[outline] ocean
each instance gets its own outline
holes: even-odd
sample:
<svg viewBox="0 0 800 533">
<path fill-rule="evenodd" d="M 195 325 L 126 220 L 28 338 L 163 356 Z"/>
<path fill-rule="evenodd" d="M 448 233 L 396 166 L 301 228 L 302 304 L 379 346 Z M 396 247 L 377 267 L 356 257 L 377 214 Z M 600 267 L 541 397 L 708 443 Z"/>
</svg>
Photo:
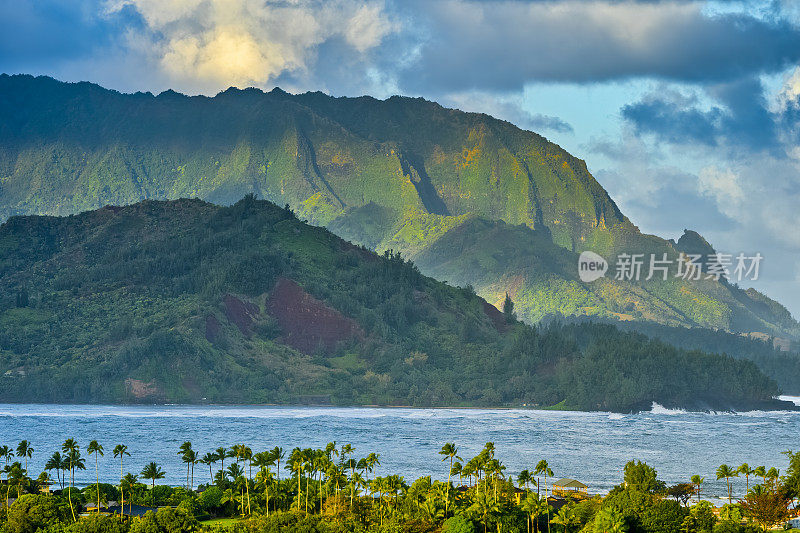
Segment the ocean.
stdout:
<svg viewBox="0 0 800 533">
<path fill-rule="evenodd" d="M 380 465 L 372 475 L 402 474 L 407 482 L 426 475 L 446 480 L 447 465 L 437 453 L 445 442 L 455 442 L 465 461 L 479 452 L 486 442 L 494 442 L 497 456 L 506 467 L 505 474 L 516 475 L 522 468 L 531 470 L 540 459 L 546 459 L 557 477 L 575 478 L 587 484 L 591 493 L 604 493 L 621 482 L 624 463 L 633 459 L 644 461 L 657 469 L 660 478 L 670 484 L 688 481 L 693 474 L 705 475 L 704 497 L 723 496 L 726 492 L 724 481 L 716 481 L 715 471 L 720 464 L 777 467 L 783 472 L 789 462 L 783 450 L 800 451 L 800 411 L 760 411 L 740 413 L 702 413 L 669 410 L 654 404 L 652 410 L 633 414 L 502 409 L 443 409 L 169 405 L 143 406 L 0 404 L 0 444 L 15 447 L 20 440 L 26 439 L 36 449 L 28 467 L 34 478 L 66 438 L 76 438 L 84 454 L 89 441 L 96 438 L 106 449 L 99 465 L 101 480 L 115 484 L 120 478 L 120 462 L 111 455 L 117 443 L 127 445 L 132 456 L 125 458 L 124 471 L 138 473 L 147 462 L 157 461 L 167 473 L 161 483 L 184 485 L 187 471 L 178 454 L 179 445 L 188 439 L 201 454 L 242 442 L 256 452 L 280 446 L 288 452 L 295 447 L 323 447 L 329 442 L 354 445 L 356 459 L 372 452 L 380 454 Z M 83 485 L 94 482 L 94 459 L 86 458 L 87 469 L 76 474 L 76 484 Z M 208 466 L 195 466 L 195 485 L 209 482 Z M 735 493 L 744 493 L 745 479 L 734 480 Z M 799 404 L 800 399 L 784 397 Z"/>
</svg>

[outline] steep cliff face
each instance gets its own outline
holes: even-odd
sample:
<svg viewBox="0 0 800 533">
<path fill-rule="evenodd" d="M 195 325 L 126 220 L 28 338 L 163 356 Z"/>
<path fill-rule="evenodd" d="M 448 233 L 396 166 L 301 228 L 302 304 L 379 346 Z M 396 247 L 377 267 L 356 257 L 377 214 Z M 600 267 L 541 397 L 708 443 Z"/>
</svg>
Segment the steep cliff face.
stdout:
<svg viewBox="0 0 800 533">
<path fill-rule="evenodd" d="M 198 198 L 229 205 L 251 192 L 280 205 L 289 204 L 303 218 L 380 252 L 390 248 L 419 260 L 423 271 L 456 283 L 469 283 L 490 300 L 512 288 L 521 294 L 517 309 L 525 319 L 536 320 L 546 313 L 589 314 L 796 336 L 797 325 L 777 302 L 754 306 L 756 297 L 719 283 L 703 284 L 672 283 L 650 288 L 607 282 L 602 289 L 575 286 L 574 276 L 562 270 L 547 271 L 555 259 L 540 262 L 536 272 L 529 271 L 528 262 L 499 258 L 486 270 L 475 257 L 477 248 L 500 245 L 539 254 L 546 249 L 569 263 L 575 259 L 560 253 L 592 250 L 611 257 L 619 251 L 676 252 L 682 245 L 639 233 L 587 169 L 586 164 L 541 136 L 485 115 L 459 112 L 422 99 L 333 98 L 318 92 L 295 95 L 276 89 L 270 92 L 230 89 L 214 97 L 189 97 L 170 91 L 155 96 L 148 93 L 122 94 L 87 83 L 67 84 L 48 78 L 0 75 L 0 220 L 15 214 L 70 214 L 111 204 L 127 204 L 146 199 Z M 481 232 L 487 240 L 476 243 L 472 252 L 454 246 L 468 222 L 503 222 L 509 227 Z M 569 285 L 568 298 L 551 298 Z M 437 257 L 438 251 L 447 250 L 446 262 Z"/>
</svg>

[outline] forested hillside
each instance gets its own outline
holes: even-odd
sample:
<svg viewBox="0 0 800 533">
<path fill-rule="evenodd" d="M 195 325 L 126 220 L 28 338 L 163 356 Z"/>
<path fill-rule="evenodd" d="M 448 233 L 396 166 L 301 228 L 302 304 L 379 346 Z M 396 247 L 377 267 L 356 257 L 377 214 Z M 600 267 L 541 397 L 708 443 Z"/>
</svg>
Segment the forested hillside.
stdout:
<svg viewBox="0 0 800 533">
<path fill-rule="evenodd" d="M 626 322 L 615 322 L 616 327 L 624 331 L 635 331 L 685 349 L 727 354 L 735 358 L 752 360 L 767 375 L 775 380 L 786 394 L 800 395 L 800 354 L 795 346 L 790 350 L 783 350 L 775 347 L 772 342 L 705 328 L 695 328 L 673 327 L 652 323 L 647 324 Z M 557 322 L 565 322 L 564 317 L 558 317 Z M 586 319 L 573 319 L 582 322 Z"/>
<path fill-rule="evenodd" d="M 533 323 L 553 313 L 716 328 L 797 338 L 800 328 L 784 307 L 756 292 L 723 282 L 672 280 L 662 283 L 605 280 L 589 286 L 576 280 L 577 251 L 594 250 L 611 260 L 619 252 L 667 253 L 674 259 L 682 245 L 640 233 L 588 171 L 585 163 L 539 135 L 485 115 L 459 112 L 419 98 L 333 98 L 321 93 L 292 95 L 277 89 L 270 92 L 230 89 L 214 97 L 189 97 L 168 91 L 157 96 L 148 93 L 122 94 L 87 83 L 69 84 L 42 77 L 1 75 L 0 80 L 0 219 L 19 214 L 66 215 L 111 204 L 127 204 L 149 199 L 197 197 L 219 204 L 231 204 L 250 191 L 279 205 L 290 204 L 299 216 L 380 253 L 391 248 L 418 262 L 423 273 L 461 285 L 469 284 L 492 304 L 499 305 L 509 291 L 523 320 Z"/>
<path fill-rule="evenodd" d="M 147 201 L 126 207 L 109 207 L 69 217 L 12 217 L 0 229 L 0 401 L 329 403 L 438 406 L 449 405 L 532 405 L 571 408 L 628 410 L 649 407 L 652 401 L 675 406 L 723 409 L 778 406 L 771 399 L 779 389 L 750 362 L 680 349 L 605 325 L 530 327 L 497 310 L 472 292 L 425 277 L 413 265 L 390 251 L 380 256 L 297 219 L 292 211 L 248 196 L 230 207 L 220 207 L 197 200 Z"/>
</svg>

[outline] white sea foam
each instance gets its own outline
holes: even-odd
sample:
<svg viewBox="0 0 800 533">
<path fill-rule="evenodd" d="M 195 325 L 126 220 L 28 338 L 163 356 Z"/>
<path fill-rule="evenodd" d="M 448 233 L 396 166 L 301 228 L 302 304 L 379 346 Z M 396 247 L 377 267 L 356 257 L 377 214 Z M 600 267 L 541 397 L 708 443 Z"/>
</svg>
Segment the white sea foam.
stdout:
<svg viewBox="0 0 800 533">
<path fill-rule="evenodd" d="M 777 398 L 780 400 L 793 402 L 795 405 L 800 406 L 800 396 L 781 395 Z"/>
<path fill-rule="evenodd" d="M 653 402 L 650 412 L 650 414 L 663 415 L 684 415 L 688 413 L 685 409 L 670 409 L 663 406 L 655 402 Z"/>
</svg>

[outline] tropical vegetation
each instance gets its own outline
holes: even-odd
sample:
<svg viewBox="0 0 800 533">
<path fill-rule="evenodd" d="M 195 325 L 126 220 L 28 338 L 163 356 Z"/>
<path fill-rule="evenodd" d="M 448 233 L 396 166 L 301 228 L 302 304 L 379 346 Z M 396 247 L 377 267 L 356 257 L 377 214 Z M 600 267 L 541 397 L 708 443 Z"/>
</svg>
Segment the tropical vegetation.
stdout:
<svg viewBox="0 0 800 533">
<path fill-rule="evenodd" d="M 575 409 L 627 411 L 650 408 L 654 401 L 667 406 L 708 409 L 782 408 L 783 403 L 772 400 L 781 390 L 750 361 L 678 348 L 603 324 L 558 324 L 535 328 L 519 321 L 510 294 L 502 312 L 477 296 L 471 287 L 457 288 L 427 277 L 398 253 L 376 254 L 299 220 L 291 210 L 248 196 L 230 207 L 220 207 L 197 200 L 147 201 L 124 207 L 109 207 L 68 217 L 12 217 L 0 229 L 0 400 L 10 402 L 195 402 L 366 405 L 468 406 L 537 405 Z"/>
<path fill-rule="evenodd" d="M 759 482 L 738 491 L 741 496 L 716 509 L 699 495 L 703 479 L 693 475 L 691 482 L 667 486 L 652 467 L 638 460 L 626 463 L 621 483 L 605 495 L 563 491 L 552 483 L 554 473 L 544 458 L 515 475 L 507 471 L 491 441 L 474 457 L 462 458 L 455 443 L 445 443 L 440 452 L 443 464 L 441 476 L 426 476 L 412 480 L 398 474 L 380 472 L 380 453 L 358 454 L 353 445 L 332 442 L 320 449 L 307 448 L 254 450 L 242 443 L 199 454 L 188 441 L 177 450 L 190 472 L 185 485 L 177 488 L 156 483 L 166 472 L 152 460 L 137 474 L 129 472 L 113 483 L 98 481 L 81 489 L 65 481 L 83 459 L 80 443 L 68 438 L 62 447 L 71 455 L 64 457 L 56 450 L 43 473 L 34 480 L 20 461 L 7 462 L 2 471 L 6 493 L 0 514 L 0 532 L 208 532 L 352 532 L 479 533 L 497 532 L 613 533 L 716 533 L 765 531 L 782 524 L 800 511 L 793 503 L 800 495 L 800 453 L 786 452 L 790 463 L 783 477 L 773 468 L 757 467 L 754 471 L 764 472 Z M 738 468 L 721 465 L 717 475 L 725 478 L 730 490 L 740 472 L 753 474 L 746 463 Z M 209 467 L 209 476 L 194 487 L 191 472 L 195 464 Z M 98 441 L 91 441 L 85 451 L 100 461 Z M 58 482 L 49 477 L 55 471 Z"/>
<path fill-rule="evenodd" d="M 416 262 L 425 274 L 460 285 L 472 285 L 478 294 L 499 307 L 507 291 L 514 300 L 519 318 L 532 323 L 549 314 L 611 318 L 798 338 L 800 327 L 783 306 L 752 289 L 745 290 L 723 280 L 682 280 L 637 282 L 607 278 L 588 285 L 577 278 L 577 253 L 594 250 L 613 264 L 617 253 L 650 253 L 675 259 L 678 253 L 713 253 L 713 249 L 700 235 L 689 231 L 676 242 L 641 233 L 588 171 L 586 163 L 541 136 L 483 114 L 462 113 L 419 98 L 334 98 L 318 92 L 292 95 L 281 90 L 229 89 L 213 98 L 184 96 L 174 92 L 122 94 L 88 83 L 68 84 L 44 77 L 0 75 L 0 219 L 23 214 L 69 215 L 110 204 L 130 204 L 146 199 L 200 198 L 227 206 L 249 192 L 294 209 L 301 217 L 380 253 L 391 249 Z"/>
</svg>

